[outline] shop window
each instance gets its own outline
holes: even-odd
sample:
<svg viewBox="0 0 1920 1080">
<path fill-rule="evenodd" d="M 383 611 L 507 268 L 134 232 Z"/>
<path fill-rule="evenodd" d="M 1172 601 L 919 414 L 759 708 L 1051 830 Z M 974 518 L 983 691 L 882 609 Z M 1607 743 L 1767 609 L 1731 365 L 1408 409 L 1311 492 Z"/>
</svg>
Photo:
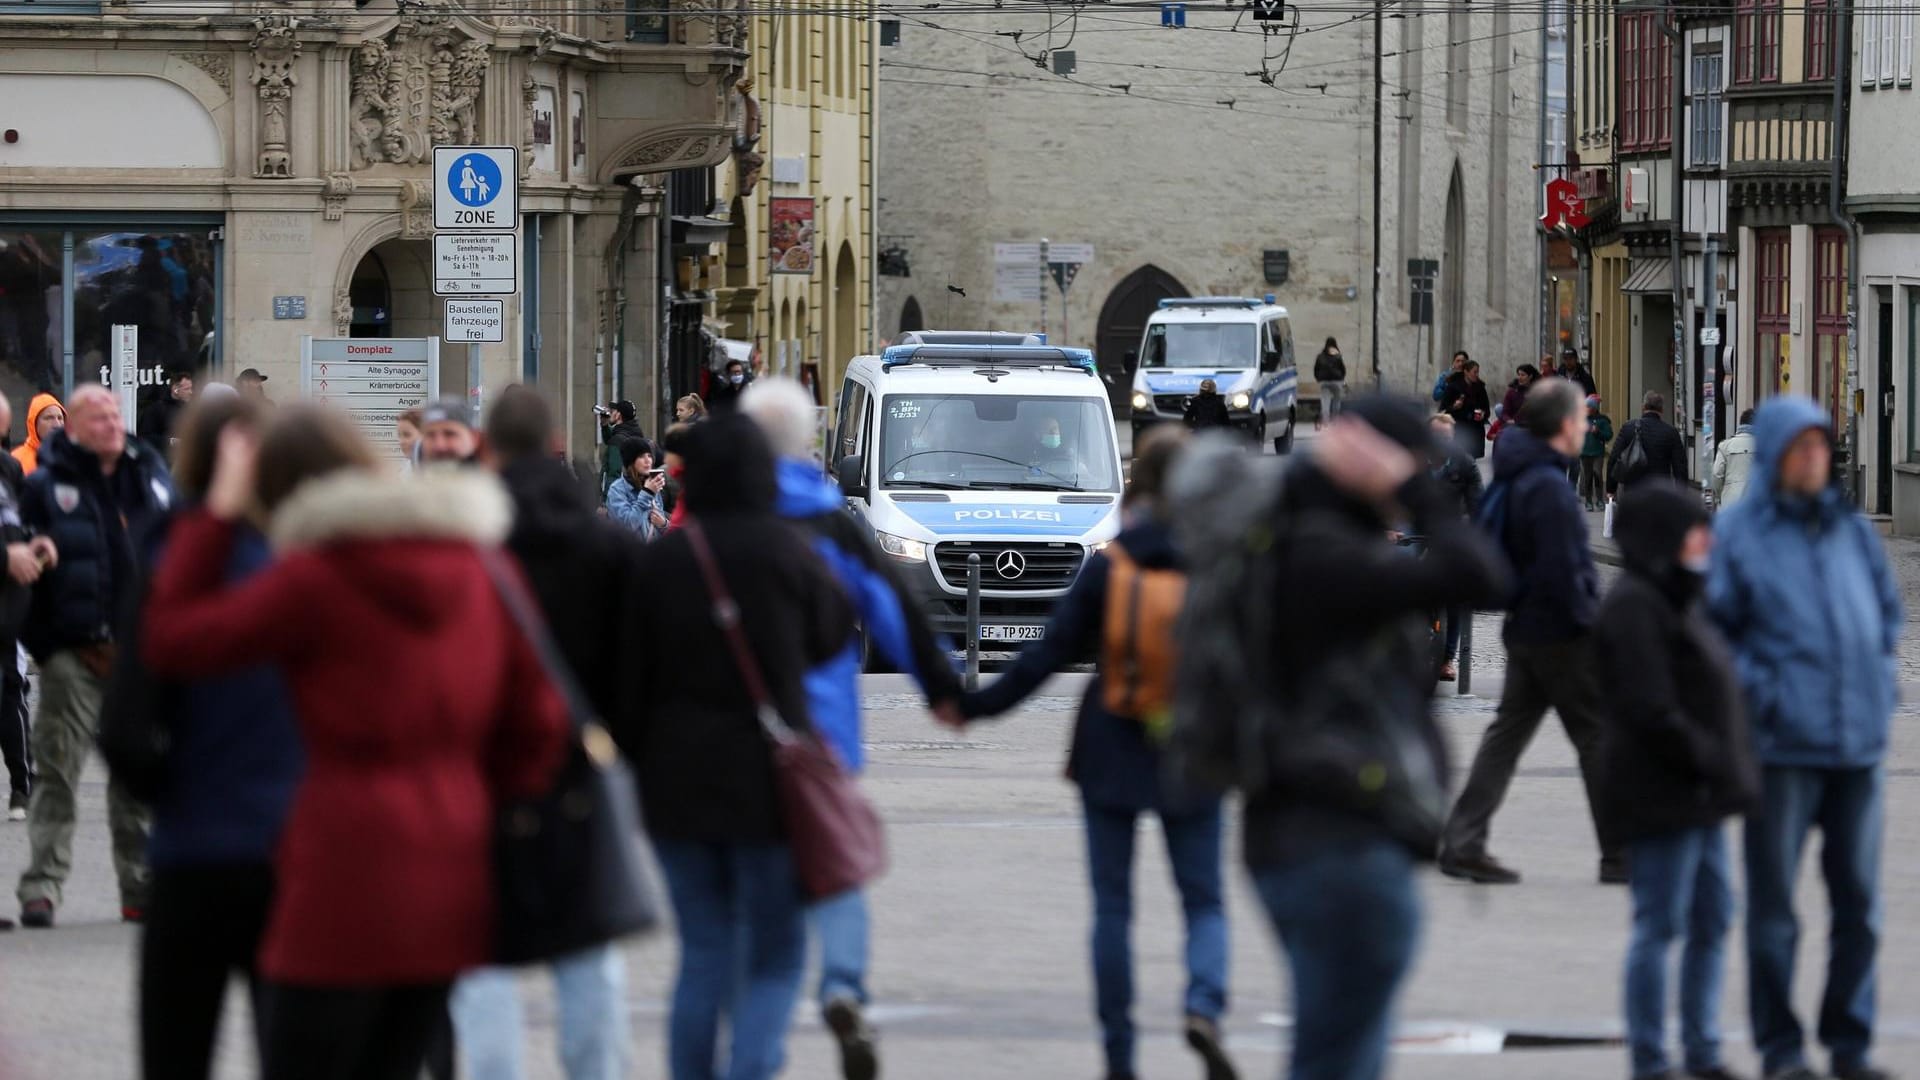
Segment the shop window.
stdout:
<svg viewBox="0 0 1920 1080">
<path fill-rule="evenodd" d="M 1755 330 L 1755 388 L 1764 395 L 1788 390 L 1788 362 L 1791 337 L 1790 288 L 1791 239 L 1789 229 L 1757 231 L 1755 262 L 1757 280 Z"/>
<path fill-rule="evenodd" d="M 1846 232 L 1835 229 L 1822 229 L 1815 232 L 1814 326 L 1815 340 L 1815 398 L 1826 406 L 1838 429 L 1845 406 L 1847 355 L 1847 270 L 1849 254 Z"/>
</svg>

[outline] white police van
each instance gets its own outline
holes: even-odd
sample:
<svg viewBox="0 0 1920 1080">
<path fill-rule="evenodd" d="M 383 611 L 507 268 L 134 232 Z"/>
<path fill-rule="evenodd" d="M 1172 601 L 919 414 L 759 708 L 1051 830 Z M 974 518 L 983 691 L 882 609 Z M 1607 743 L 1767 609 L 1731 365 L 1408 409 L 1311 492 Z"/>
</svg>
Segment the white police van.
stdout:
<svg viewBox="0 0 1920 1080">
<path fill-rule="evenodd" d="M 964 640 L 970 555 L 981 560 L 981 637 L 983 654 L 1010 653 L 1021 643 L 1040 639 L 1054 606 L 1070 587 L 1090 553 L 1117 535 L 1123 474 L 1107 391 L 1090 351 L 1049 346 L 1037 335 L 916 331 L 876 356 L 854 358 L 845 375 L 829 457 L 850 509 L 872 532 L 936 630 Z"/>
<path fill-rule="evenodd" d="M 1187 401 L 1198 392 L 1202 380 L 1212 379 L 1227 402 L 1235 426 L 1249 433 L 1258 444 L 1271 437 L 1277 453 L 1287 453 L 1292 447 L 1296 415 L 1297 376 L 1292 328 L 1288 312 L 1269 296 L 1263 300 L 1231 297 L 1163 299 L 1148 320 L 1139 353 L 1131 398 L 1133 431 L 1137 438 L 1152 423 L 1182 420 Z"/>
</svg>

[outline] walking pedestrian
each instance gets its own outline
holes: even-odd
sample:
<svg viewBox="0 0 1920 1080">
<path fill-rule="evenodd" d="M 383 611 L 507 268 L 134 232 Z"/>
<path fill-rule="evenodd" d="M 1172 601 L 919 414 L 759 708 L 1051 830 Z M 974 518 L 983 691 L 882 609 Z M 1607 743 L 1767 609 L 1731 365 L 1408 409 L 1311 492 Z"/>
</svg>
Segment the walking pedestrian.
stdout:
<svg viewBox="0 0 1920 1080">
<path fill-rule="evenodd" d="M 1870 1062 L 1876 1014 L 1876 964 L 1882 917 L 1880 871 L 1885 825 L 1885 764 L 1891 715 L 1896 704 L 1895 659 L 1903 618 L 1899 592 L 1875 529 L 1848 502 L 1832 470 L 1832 434 L 1826 412 L 1806 397 L 1781 395 L 1760 406 L 1753 423 L 1755 454 L 1747 496 L 1716 519 L 1718 545 L 1707 582 L 1709 607 L 1733 648 L 1751 712 L 1754 742 L 1762 768 L 1762 799 L 1746 826 L 1747 944 L 1752 1032 L 1768 1078 L 1810 1080 L 1803 1030 L 1792 1005 L 1799 930 L 1794 900 L 1803 849 L 1812 829 L 1822 832 L 1820 863 L 1830 905 L 1827 981 L 1817 1030 L 1838 1080 L 1887 1080 Z"/>
<path fill-rule="evenodd" d="M 416 407 L 404 410 L 396 419 L 395 429 L 396 441 L 403 460 L 404 470 L 409 472 L 420 464 L 420 447 L 423 440 L 424 410 Z"/>
<path fill-rule="evenodd" d="M 1515 377 L 1509 384 L 1502 402 L 1504 416 L 1509 425 L 1517 423 L 1526 398 L 1531 389 L 1541 378 L 1539 370 L 1530 364 L 1522 364 L 1517 368 Z"/>
<path fill-rule="evenodd" d="M 249 367 L 236 376 L 235 387 L 240 396 L 251 399 L 265 407 L 272 408 L 275 403 L 268 397 L 265 385 L 269 377 L 255 368 Z"/>
<path fill-rule="evenodd" d="M 71 866 L 79 781 L 92 750 L 121 616 L 137 593 L 144 569 L 139 558 L 148 532 L 173 508 L 171 479 L 158 453 L 126 434 L 116 395 L 91 383 L 76 389 L 70 401 L 72 426 L 55 430 L 39 452 L 38 468 L 28 480 L 20 511 L 26 529 L 49 540 L 59 559 L 37 582 L 23 640 L 43 674 L 33 734 L 37 786 L 29 808 L 30 862 L 17 887 L 25 927 L 51 928 Z M 117 783 L 109 781 L 107 808 L 122 920 L 136 923 L 144 917 L 148 896 L 148 813 Z"/>
<path fill-rule="evenodd" d="M 1507 676 L 1496 718 L 1484 734 L 1466 782 L 1446 825 L 1439 865 L 1445 875 L 1484 884 L 1518 884 L 1521 876 L 1487 851 L 1491 820 L 1503 801 L 1519 761 L 1550 707 L 1557 713 L 1577 754 L 1601 851 L 1600 882 L 1624 885 L 1627 870 L 1601 813 L 1598 782 L 1599 696 L 1591 633 L 1598 606 L 1598 576 L 1580 503 L 1565 478 L 1569 462 L 1582 446 L 1586 431 L 1585 405 L 1576 384 L 1556 378 L 1534 384 L 1516 421 L 1495 445 L 1494 480 L 1483 500 L 1481 519 L 1507 553 L 1517 576 L 1502 634 L 1508 653 Z"/>
<path fill-rule="evenodd" d="M 419 449 L 422 462 L 427 465 L 478 465 L 481 439 L 472 410 L 462 398 L 447 396 L 430 403 L 422 412 L 422 437 Z"/>
<path fill-rule="evenodd" d="M 1667 990 L 1672 946 L 1683 941 L 1678 994 L 1685 1075 L 1703 1080 L 1735 1080 L 1723 1062 L 1719 1017 L 1725 946 L 1734 908 L 1724 822 L 1748 809 L 1760 784 L 1728 646 L 1705 612 L 1702 596 L 1713 539 L 1705 508 L 1697 497 L 1673 485 L 1643 484 L 1620 502 L 1615 532 L 1626 570 L 1603 602 L 1594 633 L 1603 698 L 1603 788 L 1608 817 L 1626 848 L 1631 873 L 1632 929 L 1623 985 L 1632 1077 L 1673 1079 L 1666 1043 Z"/>
<path fill-rule="evenodd" d="M 1249 606 L 1284 596 L 1284 609 L 1251 641 L 1237 624 L 1190 621 L 1182 639 L 1193 655 L 1237 654 L 1253 709 L 1194 711 L 1184 699 L 1175 746 L 1214 748 L 1209 770 L 1240 776 L 1245 797 L 1244 860 L 1289 964 L 1295 1015 L 1289 1075 L 1296 1080 L 1376 1080 L 1385 1074 L 1394 1000 L 1415 956 L 1421 917 L 1415 865 L 1434 856 L 1447 779 L 1444 742 L 1432 718 L 1427 621 L 1432 610 L 1491 602 L 1507 584 L 1504 563 L 1490 542 L 1465 522 L 1450 491 L 1426 468 L 1433 437 L 1418 407 L 1375 396 L 1356 400 L 1288 472 L 1277 502 L 1258 521 L 1259 594 Z M 1425 558 L 1411 559 L 1386 536 L 1391 522 L 1407 521 L 1427 541 Z M 1383 753 L 1397 763 L 1370 781 L 1354 777 L 1353 761 L 1380 761 Z M 1242 753 L 1249 744 L 1266 748 L 1261 756 Z M 1255 732 L 1242 725 L 1264 717 Z"/>
<path fill-rule="evenodd" d="M 1599 395 L 1590 393 L 1586 399 L 1587 428 L 1579 459 L 1578 474 L 1578 489 L 1586 511 L 1601 510 L 1605 494 L 1605 467 L 1607 448 L 1614 435 L 1612 420 L 1601 411 L 1603 403 Z"/>
<path fill-rule="evenodd" d="M 1455 436 L 1460 446 L 1470 459 L 1476 461 L 1486 455 L 1487 427 L 1492 415 L 1492 406 L 1479 364 L 1470 360 L 1465 362 L 1460 372 L 1446 387 L 1443 411 L 1454 420 Z"/>
<path fill-rule="evenodd" d="M 1216 381 L 1210 378 L 1201 380 L 1198 393 L 1187 401 L 1183 418 L 1187 428 L 1194 431 L 1230 427 L 1231 417 L 1224 398 L 1219 394 Z"/>
<path fill-rule="evenodd" d="M 1561 375 L 1578 384 L 1586 395 L 1593 396 L 1598 394 L 1597 384 L 1591 372 L 1581 358 L 1578 352 L 1569 348 L 1562 355 Z"/>
<path fill-rule="evenodd" d="M 247 980 L 253 1003 L 253 1046 L 262 1048 L 261 984 L 256 964 L 275 888 L 271 860 L 302 770 L 302 754 L 291 699 L 277 669 L 264 665 L 217 677 L 171 684 L 145 707 L 160 709 L 173 739 L 160 792 L 153 802 L 150 905 L 140 944 L 139 1007 L 141 1059 L 145 1080 L 204 1080 L 209 1077 L 229 980 L 236 974 Z M 258 402 L 231 396 L 207 396 L 187 411 L 178 430 L 175 482 L 183 502 L 195 505 L 205 500 L 222 432 L 232 427 L 255 431 L 261 419 Z M 257 576 L 272 560 L 266 539 L 252 520 L 241 520 L 222 573 L 235 585 Z"/>
<path fill-rule="evenodd" d="M 9 774 L 7 820 L 17 822 L 26 821 L 34 774 L 25 655 L 19 643 L 29 612 L 33 586 L 56 555 L 50 540 L 30 537 L 22 519 L 20 501 L 24 493 L 24 471 L 14 456 L 0 456 L 0 545 L 4 546 L 6 559 L 5 576 L 0 578 L 0 755 Z M 6 397 L 0 393 L 0 431 L 11 429 L 12 406 Z"/>
<path fill-rule="evenodd" d="M 194 373 L 189 369 L 180 368 L 167 371 L 165 382 L 140 405 L 137 428 L 140 439 L 166 456 L 171 456 L 176 439 L 177 428 L 184 413 L 194 399 L 195 389 Z"/>
<path fill-rule="evenodd" d="M 1478 514 L 1483 492 L 1483 482 L 1478 465 L 1459 445 L 1455 422 L 1448 414 L 1440 413 L 1431 418 L 1430 427 L 1437 444 L 1429 450 L 1428 458 L 1433 474 L 1452 495 L 1463 520 L 1471 520 Z M 1457 663 L 1463 623 L 1473 613 L 1456 607 L 1445 610 L 1443 656 L 1438 677 L 1441 682 L 1457 681 L 1458 676 Z"/>
<path fill-rule="evenodd" d="M 1606 483 L 1607 494 L 1613 495 L 1622 487 L 1652 479 L 1667 479 L 1684 485 L 1689 479 L 1688 453 L 1680 432 L 1664 419 L 1665 401 L 1661 393 L 1650 391 L 1644 396 L 1642 416 L 1622 426 L 1608 464 Z"/>
<path fill-rule="evenodd" d="M 1755 440 L 1752 429 L 1755 412 L 1750 407 L 1741 413 L 1735 434 L 1720 444 L 1716 451 L 1713 469 L 1712 490 L 1716 509 L 1723 511 L 1741 501 L 1746 495 L 1755 452 Z"/>
<path fill-rule="evenodd" d="M 158 675 L 203 679 L 270 662 L 279 668 L 292 696 L 308 764 L 274 859 L 276 888 L 259 962 L 265 991 L 265 1080 L 414 1080 L 445 1021 L 449 987 L 456 975 L 489 959 L 493 929 L 493 815 L 503 800 L 536 796 L 550 781 L 566 749 L 567 710 L 508 611 L 476 548 L 506 539 L 512 507 L 498 480 L 476 469 L 434 470 L 412 480 L 388 474 L 350 420 L 314 406 L 283 408 L 257 443 L 236 429 L 223 433 L 205 504 L 176 520 L 143 617 L 143 656 Z M 257 506 L 280 558 L 242 584 L 225 580 L 240 518 Z"/>
<path fill-rule="evenodd" d="M 695 423 L 706 418 L 709 413 L 705 404 L 699 394 L 688 394 L 677 401 L 675 407 L 675 422 L 679 424 Z"/>
<path fill-rule="evenodd" d="M 713 388 L 708 400 L 708 405 L 712 414 L 722 414 L 731 412 L 737 409 L 740 399 L 753 380 L 753 372 L 744 360 L 734 359 L 726 363 L 722 378 Z"/>
<path fill-rule="evenodd" d="M 622 398 L 596 410 L 602 421 L 601 477 L 598 487 L 603 494 L 618 480 L 624 467 L 620 453 L 621 447 L 627 440 L 643 437 L 643 433 L 636 420 L 637 412 L 635 404 Z"/>
<path fill-rule="evenodd" d="M 777 485 L 772 452 L 756 425 L 741 416 L 718 416 L 672 437 L 672 447 L 684 460 L 686 524 L 645 549 L 628 602 L 638 644 L 627 657 L 626 678 L 642 692 L 611 722 L 616 740 L 637 769 L 645 819 L 667 882 L 681 951 L 668 1024 L 669 1072 L 672 1080 L 768 1080 L 784 1065 L 784 1042 L 805 970 L 805 908 L 776 790 L 772 750 L 755 701 L 729 643 L 729 626 L 745 635 L 774 707 L 790 728 L 810 728 L 805 675 L 842 653 L 854 628 L 847 599 L 817 556 L 775 512 Z M 709 564 L 726 588 L 722 597 L 706 583 Z"/>
<path fill-rule="evenodd" d="M 30 401 L 27 417 L 27 435 L 24 443 L 12 450 L 12 456 L 20 465 L 24 474 L 30 476 L 37 470 L 39 452 L 56 431 L 65 427 L 67 418 L 66 410 L 51 393 L 40 393 Z"/>
<path fill-rule="evenodd" d="M 1319 388 L 1321 406 L 1319 420 L 1323 422 L 1337 417 L 1341 410 L 1345 396 L 1346 367 L 1342 353 L 1335 338 L 1330 335 L 1315 360 L 1314 375 Z"/>
<path fill-rule="evenodd" d="M 607 490 L 607 515 L 646 542 L 656 539 L 667 528 L 668 520 L 661 503 L 661 496 L 666 484 L 665 470 L 654 468 L 654 448 L 645 438 L 633 437 L 624 440 L 619 447 L 623 467 L 622 474 Z"/>
<path fill-rule="evenodd" d="M 789 378 L 761 380 L 742 399 L 741 410 L 761 428 L 777 457 L 777 514 L 802 528 L 852 603 L 862 634 L 832 659 L 808 671 L 805 681 L 809 712 L 817 731 L 847 768 L 857 774 L 864 767 L 860 677 L 866 652 L 916 680 L 931 711 L 957 722 L 960 687 L 947 653 L 867 532 L 845 512 L 845 495 L 826 478 L 814 457 L 815 407 L 807 389 Z M 865 890 L 855 889 L 814 903 L 808 917 L 819 945 L 820 977 L 816 998 L 824 1022 L 837 1041 L 846 1080 L 870 1080 L 879 1075 L 877 1037 L 867 1020 L 870 920 Z"/>
<path fill-rule="evenodd" d="M 1447 390 L 1448 385 L 1462 375 L 1465 369 L 1472 360 L 1466 351 L 1456 351 L 1451 359 L 1449 368 L 1438 375 L 1432 390 L 1433 401 L 1445 411 L 1450 400 Z"/>
<path fill-rule="evenodd" d="M 514 504 L 514 523 L 507 541 L 548 624 L 557 649 L 597 716 L 613 719 L 626 709 L 633 692 L 625 671 L 634 641 L 627 603 L 641 548 L 629 532 L 600 519 L 569 468 L 550 454 L 555 430 L 551 407 L 537 392 L 526 391 L 502 396 L 489 415 L 486 436 L 493 463 Z M 559 1058 L 566 1080 L 623 1080 L 630 1066 L 626 960 L 616 942 L 562 956 L 547 965 L 554 981 Z M 524 1019 L 515 971 L 490 966 L 466 973 L 453 989 L 452 1010 L 461 1055 L 469 1080 L 518 1080 L 524 1076 Z"/>
<path fill-rule="evenodd" d="M 1102 1028 L 1108 1080 L 1134 1080 L 1137 1032 L 1132 1018 L 1134 982 L 1130 943 L 1134 904 L 1132 884 L 1137 820 L 1146 813 L 1160 820 L 1185 918 L 1187 982 L 1183 1002 L 1186 1040 L 1206 1065 L 1208 1080 L 1230 1080 L 1237 1075 L 1225 1052 L 1219 1024 L 1228 1006 L 1228 934 L 1222 877 L 1222 809 L 1218 797 L 1166 790 L 1161 780 L 1170 714 L 1179 616 L 1186 586 L 1165 494 L 1167 476 L 1184 442 L 1179 433 L 1154 431 L 1136 449 L 1122 532 L 1104 552 L 1091 558 L 1057 608 L 1043 637 L 1022 650 L 1013 666 L 994 683 L 962 699 L 962 710 L 969 719 L 999 716 L 1019 705 L 1059 668 L 1096 652 L 1102 659 L 1079 707 L 1067 769 L 1080 791 L 1094 910 L 1092 953 L 1098 1019 Z"/>
</svg>

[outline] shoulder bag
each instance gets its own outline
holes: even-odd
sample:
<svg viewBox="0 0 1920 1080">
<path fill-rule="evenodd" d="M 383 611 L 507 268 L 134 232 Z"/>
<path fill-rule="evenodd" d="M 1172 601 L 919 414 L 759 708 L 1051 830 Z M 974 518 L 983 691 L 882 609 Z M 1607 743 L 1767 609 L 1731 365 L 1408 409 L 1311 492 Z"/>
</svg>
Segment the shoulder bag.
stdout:
<svg viewBox="0 0 1920 1080">
<path fill-rule="evenodd" d="M 543 796 L 501 806 L 496 825 L 494 848 L 497 903 L 494 961 L 504 964 L 536 964 L 657 927 L 663 920 L 659 893 L 649 872 L 636 783 L 604 725 L 600 722 L 519 581 L 498 549 L 481 549 L 487 572 L 512 618 L 567 704 L 572 730 L 567 756 L 552 788 Z"/>
<path fill-rule="evenodd" d="M 740 614 L 699 522 L 690 518 L 683 526 L 711 598 L 714 618 L 727 638 L 737 669 L 755 704 L 758 720 L 772 748 L 778 794 L 802 892 L 811 900 L 824 899 L 861 886 L 881 876 L 887 863 L 883 826 L 876 810 L 841 764 L 811 731 L 796 730 L 781 717 L 740 623 Z"/>
</svg>

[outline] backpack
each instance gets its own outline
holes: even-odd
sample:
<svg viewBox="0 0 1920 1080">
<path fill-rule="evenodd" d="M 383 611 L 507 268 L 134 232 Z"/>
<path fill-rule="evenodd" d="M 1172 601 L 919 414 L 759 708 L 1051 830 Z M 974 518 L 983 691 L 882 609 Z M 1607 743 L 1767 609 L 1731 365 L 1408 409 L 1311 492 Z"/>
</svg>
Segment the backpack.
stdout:
<svg viewBox="0 0 1920 1080">
<path fill-rule="evenodd" d="M 1109 565 L 1100 670 L 1102 675 L 1103 703 L 1109 713 L 1138 720 L 1157 738 L 1165 735 L 1173 700 L 1173 683 L 1178 657 L 1177 628 L 1187 591 L 1187 574 L 1175 569 L 1142 567 L 1116 543 L 1106 553 Z"/>
<path fill-rule="evenodd" d="M 1615 482 L 1623 484 L 1632 484 L 1643 478 L 1647 474 L 1649 467 L 1648 456 L 1642 442 L 1640 422 L 1636 421 L 1629 425 L 1632 430 L 1632 439 L 1622 451 L 1614 476 Z"/>
</svg>

